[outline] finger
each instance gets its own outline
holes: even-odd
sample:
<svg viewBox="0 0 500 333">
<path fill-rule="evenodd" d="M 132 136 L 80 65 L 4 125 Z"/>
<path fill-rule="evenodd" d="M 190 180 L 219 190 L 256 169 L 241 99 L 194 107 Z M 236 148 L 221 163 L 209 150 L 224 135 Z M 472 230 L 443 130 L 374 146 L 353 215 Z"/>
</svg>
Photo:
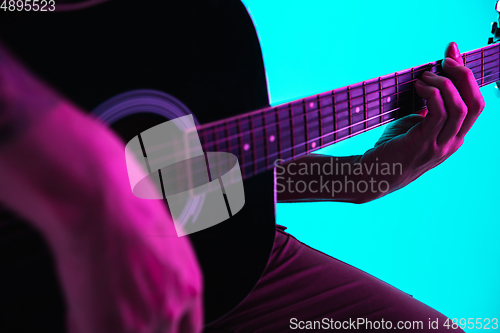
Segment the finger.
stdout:
<svg viewBox="0 0 500 333">
<path fill-rule="evenodd" d="M 466 105 L 468 110 L 467 115 L 460 130 L 457 134 L 458 137 L 463 138 L 470 129 L 480 114 L 484 109 L 484 100 L 476 80 L 472 71 L 468 68 L 460 64 L 463 64 L 452 57 L 446 57 L 443 64 L 443 69 L 449 78 L 452 80 Z"/>
<path fill-rule="evenodd" d="M 462 56 L 461 55 L 457 45 L 455 42 L 450 42 L 447 47 L 445 51 L 445 58 L 451 58 L 456 61 L 459 65 L 463 66 L 464 65 Z"/>
<path fill-rule="evenodd" d="M 447 116 L 446 121 L 437 139 L 437 144 L 440 145 L 446 144 L 450 140 L 456 137 L 461 128 L 464 121 L 467 115 L 467 107 L 461 97 L 456 87 L 450 79 L 440 76 L 430 72 L 424 72 L 421 79 L 428 85 L 438 88 L 443 99 Z"/>
<path fill-rule="evenodd" d="M 427 100 L 427 105 L 428 113 L 422 122 L 422 129 L 424 137 L 436 141 L 438 136 L 442 129 L 446 121 L 447 115 L 442 97 L 438 88 L 429 85 L 422 81 L 417 79 L 414 86 L 418 95 Z"/>
</svg>

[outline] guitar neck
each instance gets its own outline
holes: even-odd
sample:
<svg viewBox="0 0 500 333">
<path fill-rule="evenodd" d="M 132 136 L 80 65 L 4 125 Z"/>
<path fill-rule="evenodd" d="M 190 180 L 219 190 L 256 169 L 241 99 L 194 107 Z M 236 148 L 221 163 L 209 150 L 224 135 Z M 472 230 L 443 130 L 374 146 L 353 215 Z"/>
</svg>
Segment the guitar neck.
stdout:
<svg viewBox="0 0 500 333">
<path fill-rule="evenodd" d="M 385 124 L 398 118 L 426 108 L 425 100 L 418 96 L 413 88 L 414 81 L 425 71 L 431 71 L 437 74 L 442 74 L 441 60 L 408 69 L 279 105 L 258 110 L 199 126 L 198 131 L 205 151 L 224 151 L 234 153 L 239 159 L 243 177 L 246 178 L 274 167 L 276 160 L 288 161 L 324 147 Z M 462 54 L 464 64 L 474 73 L 477 83 L 481 87 L 500 80 L 500 43 L 491 45 Z"/>
</svg>

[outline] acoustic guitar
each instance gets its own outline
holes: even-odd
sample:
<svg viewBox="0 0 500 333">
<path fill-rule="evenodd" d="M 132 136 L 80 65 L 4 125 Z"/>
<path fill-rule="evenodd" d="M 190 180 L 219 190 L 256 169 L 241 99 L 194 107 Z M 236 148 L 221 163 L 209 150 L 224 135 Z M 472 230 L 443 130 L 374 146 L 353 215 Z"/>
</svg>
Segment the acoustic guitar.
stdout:
<svg viewBox="0 0 500 333">
<path fill-rule="evenodd" d="M 212 227 L 189 235 L 203 270 L 205 290 L 205 322 L 209 323 L 225 314 L 240 303 L 255 285 L 264 270 L 272 248 L 275 232 L 275 186 L 273 169 L 277 160 L 286 162 L 390 122 L 398 118 L 425 109 L 425 101 L 414 92 L 413 82 L 426 70 L 442 74 L 441 61 L 432 62 L 276 106 L 269 106 L 264 68 L 258 39 L 252 22 L 243 5 L 237 1 L 196 0 L 171 3 L 147 1 L 137 2 L 122 0 L 107 2 L 81 10 L 49 13 L 3 13 L 1 20 L 0 38 L 35 72 L 84 109 L 101 118 L 127 142 L 138 134 L 167 120 L 190 114 L 195 118 L 203 150 L 207 152 L 230 152 L 238 157 L 244 182 L 245 206 L 229 219 Z M 500 46 L 492 44 L 463 54 L 464 64 L 472 70 L 480 87 L 500 80 Z M 29 228 L 5 211 L 2 216 L 4 234 L 16 229 L 16 241 L 0 241 L 18 248 L 24 247 L 34 232 L 18 233 Z M 106 108 L 110 100 L 124 102 L 121 108 Z M 34 27 L 43 32 L 43 38 L 31 32 Z"/>
</svg>

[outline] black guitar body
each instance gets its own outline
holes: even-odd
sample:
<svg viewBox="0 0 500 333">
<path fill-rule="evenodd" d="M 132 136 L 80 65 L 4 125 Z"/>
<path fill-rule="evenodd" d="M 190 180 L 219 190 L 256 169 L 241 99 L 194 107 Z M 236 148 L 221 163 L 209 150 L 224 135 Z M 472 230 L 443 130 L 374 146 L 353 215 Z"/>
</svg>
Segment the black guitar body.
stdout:
<svg viewBox="0 0 500 333">
<path fill-rule="evenodd" d="M 104 4 L 74 12 L 46 13 L 1 13 L 0 18 L 0 38 L 28 67 L 74 102 L 89 112 L 105 101 L 124 92 L 139 89 L 151 89 L 165 92 L 181 100 L 202 124 L 267 106 L 268 102 L 265 74 L 259 42 L 251 20 L 243 5 L 239 1 L 221 0 L 144 1 L 112 0 Z M 205 230 L 189 235 L 203 270 L 205 290 L 205 322 L 209 323 L 235 307 L 251 290 L 264 270 L 273 244 L 275 228 L 274 174 L 269 171 L 244 181 L 245 207 L 229 220 Z M 62 297 L 53 286 L 57 284 L 50 256 L 45 256 L 35 274 L 47 277 L 47 286 L 26 286 L 27 281 L 18 282 L 12 292 L 12 286 L 0 285 L 0 290 L 11 288 L 11 298 L 2 298 L 2 305 L 10 309 L 0 317 L 0 330 L 12 332 L 40 329 L 40 319 L 47 325 L 44 329 L 53 332 L 63 330 Z M 8 212 L 4 212 L 0 221 L 0 245 L 13 237 L 8 230 L 17 230 L 15 240 L 8 243 L 12 257 L 20 261 L 46 249 L 43 241 L 26 253 L 26 244 L 40 237 L 25 222 L 15 220 Z M 147 129 L 166 120 L 151 114 L 127 116 L 111 125 L 125 141 Z M 16 299 L 16 288 L 35 291 L 49 286 L 56 291 L 39 298 L 26 295 L 22 302 Z M 30 317 L 34 311 L 35 321 L 18 319 Z M 62 305 L 46 307 L 51 302 Z M 13 267 L 12 276 L 18 274 Z"/>
<path fill-rule="evenodd" d="M 271 251 L 275 233 L 274 204 L 274 174 L 270 171 L 244 181 L 245 194 L 246 202 L 244 208 L 229 220 L 207 229 L 191 235 L 192 240 L 203 270 L 205 274 L 205 314 L 207 323 L 221 316 L 239 303 L 252 289 L 263 272 Z"/>
</svg>

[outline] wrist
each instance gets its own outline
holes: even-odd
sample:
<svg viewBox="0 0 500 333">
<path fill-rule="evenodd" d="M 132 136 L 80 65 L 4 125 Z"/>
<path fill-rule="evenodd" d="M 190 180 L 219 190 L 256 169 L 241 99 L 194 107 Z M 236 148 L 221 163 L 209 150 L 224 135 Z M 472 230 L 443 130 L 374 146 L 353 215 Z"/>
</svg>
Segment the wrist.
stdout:
<svg viewBox="0 0 500 333">
<path fill-rule="evenodd" d="M 374 187 L 378 190 L 370 193 L 364 198 L 364 202 L 376 200 L 405 186 L 417 178 L 416 174 L 420 168 L 415 167 L 415 156 L 404 141 L 405 137 L 401 136 L 381 144 L 365 152 L 361 159 L 361 163 L 367 165 L 366 169 L 374 170 L 369 175 L 365 175 L 365 181 L 376 181 L 377 185 Z"/>
</svg>

